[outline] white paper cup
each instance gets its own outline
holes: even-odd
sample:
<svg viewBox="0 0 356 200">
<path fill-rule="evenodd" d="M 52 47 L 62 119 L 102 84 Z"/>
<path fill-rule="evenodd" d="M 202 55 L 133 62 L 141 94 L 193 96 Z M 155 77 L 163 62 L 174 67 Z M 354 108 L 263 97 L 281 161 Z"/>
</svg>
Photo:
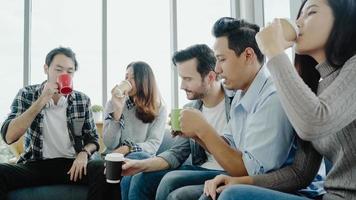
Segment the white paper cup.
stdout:
<svg viewBox="0 0 356 200">
<path fill-rule="evenodd" d="M 298 31 L 297 25 L 292 21 L 286 18 L 280 18 L 280 22 L 282 27 L 284 36 L 287 42 L 288 41 L 295 41 L 297 37 Z"/>
<path fill-rule="evenodd" d="M 116 96 L 121 98 L 125 96 L 125 91 L 126 93 L 129 92 L 132 88 L 132 86 L 130 82 L 126 80 L 124 80 L 120 82 L 115 88 L 115 94 Z"/>
</svg>

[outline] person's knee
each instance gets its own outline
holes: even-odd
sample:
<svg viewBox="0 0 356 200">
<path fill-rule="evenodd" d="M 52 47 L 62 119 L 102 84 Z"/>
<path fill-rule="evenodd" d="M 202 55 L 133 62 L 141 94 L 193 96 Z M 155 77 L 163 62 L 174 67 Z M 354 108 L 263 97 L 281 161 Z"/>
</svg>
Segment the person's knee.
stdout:
<svg viewBox="0 0 356 200">
<path fill-rule="evenodd" d="M 168 189 L 174 188 L 175 189 L 178 184 L 180 176 L 176 171 L 171 171 L 173 172 L 168 172 L 162 179 L 160 183 L 159 187 L 164 187 Z"/>
<path fill-rule="evenodd" d="M 166 200 L 186 200 L 182 194 L 179 190 L 179 189 L 172 191 L 168 196 Z"/>
<path fill-rule="evenodd" d="M 149 193 L 151 190 L 150 180 L 153 178 L 150 173 L 139 173 L 131 177 L 129 192 L 129 194 L 142 193 Z"/>
<path fill-rule="evenodd" d="M 225 188 L 218 198 L 218 200 L 234 200 L 245 199 L 251 196 L 251 192 L 253 192 L 253 188 L 251 186 L 247 185 L 235 185 L 233 186 L 232 186 Z"/>
<path fill-rule="evenodd" d="M 203 193 L 203 185 L 187 185 L 189 186 L 185 186 L 175 189 L 174 191 L 170 192 L 167 198 L 167 199 L 172 200 L 192 200 L 199 199 L 199 198 Z"/>
<path fill-rule="evenodd" d="M 102 177 L 106 176 L 104 174 L 105 165 L 104 167 L 104 161 L 102 160 L 91 160 L 93 161 L 89 161 L 87 167 L 87 172 L 88 172 L 87 174 L 92 177 Z"/>
<path fill-rule="evenodd" d="M 193 197 L 191 197 L 190 192 L 184 189 L 184 186 L 183 188 L 179 188 L 169 193 L 168 198 L 167 196 L 167 200 L 182 200 L 193 199 L 197 199 Z"/>
</svg>

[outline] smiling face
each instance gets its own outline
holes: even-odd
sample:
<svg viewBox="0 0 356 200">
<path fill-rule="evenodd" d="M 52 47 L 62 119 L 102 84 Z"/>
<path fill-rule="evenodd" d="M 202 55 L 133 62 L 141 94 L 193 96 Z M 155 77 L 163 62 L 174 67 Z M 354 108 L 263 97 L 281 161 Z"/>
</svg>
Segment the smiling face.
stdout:
<svg viewBox="0 0 356 200">
<path fill-rule="evenodd" d="M 321 59 L 325 59 L 325 47 L 331 31 L 334 21 L 334 17 L 331 9 L 328 4 L 326 0 L 308 0 L 305 4 L 302 9 L 299 17 L 296 22 L 299 29 L 299 33 L 296 44 L 295 49 L 298 54 L 304 55 L 308 55 L 313 57 L 317 60 Z"/>
<path fill-rule="evenodd" d="M 75 70 L 75 65 L 72 59 L 62 54 L 58 54 L 56 55 L 55 55 L 51 63 L 50 62 L 50 66 L 46 65 L 44 65 L 45 74 L 47 74 L 47 81 L 52 83 L 56 83 L 57 82 L 57 78 L 59 75 L 67 73 L 73 77 Z"/>
<path fill-rule="evenodd" d="M 181 79 L 181 84 L 180 89 L 185 90 L 187 99 L 192 100 L 200 99 L 204 98 L 207 94 L 209 89 L 209 84 L 208 75 L 203 78 L 202 78 L 200 73 L 197 70 L 197 68 L 198 62 L 196 58 L 195 58 L 179 63 L 177 63 L 177 67 L 178 73 L 182 80 Z"/>
</svg>

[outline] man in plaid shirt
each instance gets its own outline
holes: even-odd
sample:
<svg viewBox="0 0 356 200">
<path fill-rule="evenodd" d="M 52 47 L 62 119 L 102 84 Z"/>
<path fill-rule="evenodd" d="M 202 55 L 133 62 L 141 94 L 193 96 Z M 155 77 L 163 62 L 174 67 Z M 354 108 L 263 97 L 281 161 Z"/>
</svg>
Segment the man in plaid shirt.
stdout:
<svg viewBox="0 0 356 200">
<path fill-rule="evenodd" d="M 0 164 L 0 199 L 6 199 L 8 191 L 24 187 L 54 184 L 85 184 L 89 185 L 88 199 L 120 199 L 120 194 L 118 190 L 119 185 L 111 184 L 106 183 L 104 174 L 103 173 L 104 167 L 102 162 L 88 161 L 93 153 L 99 149 L 98 137 L 95 125 L 90 108 L 90 101 L 89 97 L 79 91 L 74 91 L 70 94 L 66 96 L 59 94 L 57 81 L 57 77 L 61 74 L 68 74 L 73 77 L 78 65 L 74 52 L 69 48 L 58 47 L 47 54 L 44 69 L 47 76 L 47 80 L 41 84 L 28 86 L 20 90 L 14 100 L 11 106 L 11 111 L 1 128 L 2 139 L 9 145 L 17 141 L 20 137 L 24 136 L 24 146 L 25 151 L 21 156 L 17 164 Z"/>
</svg>

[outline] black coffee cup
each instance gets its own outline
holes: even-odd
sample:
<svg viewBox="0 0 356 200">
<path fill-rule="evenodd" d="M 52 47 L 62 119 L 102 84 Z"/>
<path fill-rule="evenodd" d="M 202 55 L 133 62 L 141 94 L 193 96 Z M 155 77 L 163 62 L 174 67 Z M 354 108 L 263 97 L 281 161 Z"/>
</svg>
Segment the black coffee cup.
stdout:
<svg viewBox="0 0 356 200">
<path fill-rule="evenodd" d="M 110 153 L 105 156 L 106 168 L 106 181 L 109 183 L 119 183 L 122 176 L 121 175 L 122 169 L 122 165 L 124 161 L 124 155 L 120 153 Z"/>
</svg>

